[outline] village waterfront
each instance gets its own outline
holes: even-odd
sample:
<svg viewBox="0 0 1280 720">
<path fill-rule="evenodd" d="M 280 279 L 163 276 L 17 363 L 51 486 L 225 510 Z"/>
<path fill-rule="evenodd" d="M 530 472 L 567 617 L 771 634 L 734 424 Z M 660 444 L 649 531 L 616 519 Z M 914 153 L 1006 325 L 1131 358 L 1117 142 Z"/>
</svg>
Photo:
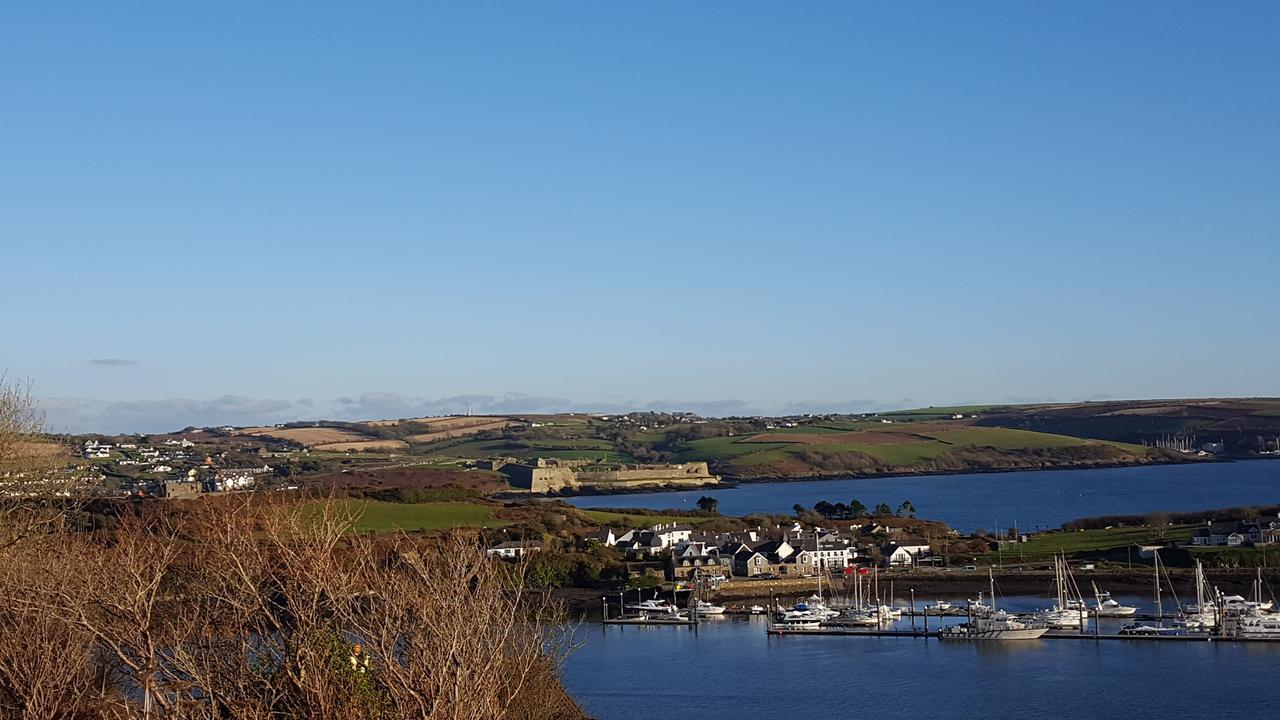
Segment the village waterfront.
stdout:
<svg viewBox="0 0 1280 720">
<path fill-rule="evenodd" d="M 841 717 L 867 706 L 888 717 L 909 696 L 912 717 L 1007 718 L 1134 716 L 1192 717 L 1215 713 L 1247 713 L 1267 717 L 1280 712 L 1280 703 L 1268 688 L 1280 659 L 1280 642 L 1247 643 L 1207 637 L 1181 642 L 1153 642 L 1148 639 L 1042 639 L 1020 642 L 950 642 L 931 637 L 830 636 L 767 632 L 767 616 L 727 616 L 707 618 L 696 626 L 621 626 L 584 622 L 564 673 L 566 687 L 593 717 L 607 720 L 695 711 L 703 719 L 769 717 L 803 705 L 807 712 Z M 1256 461 L 1205 465 L 747 485 L 715 492 L 724 513 L 784 512 L 796 504 L 811 505 L 818 500 L 857 497 L 866 502 L 894 502 L 908 496 L 924 516 L 935 517 L 962 528 L 1013 526 L 1045 529 L 1080 516 L 1270 503 L 1280 497 L 1280 462 Z M 1010 612 L 1032 612 L 1051 603 L 1047 579 L 1036 577 L 1019 584 L 1002 581 L 998 603 Z M 1147 617 L 1156 612 L 1154 598 L 1144 587 L 1153 573 L 1149 565 L 1115 581 L 1116 599 Z M 574 499 L 582 507 L 686 508 L 682 492 Z M 942 597 L 972 596 L 986 572 L 961 572 L 967 581 L 948 592 L 937 585 L 914 598 L 919 607 Z M 923 618 L 902 617 L 888 627 L 895 630 L 923 629 Z M 1098 628 L 1101 635 L 1115 635 L 1127 620 L 1104 618 Z M 780 606 L 801 600 L 805 593 L 789 587 L 777 600 Z M 897 586 L 892 603 L 901 608 L 909 603 L 908 587 Z M 965 621 L 965 617 L 929 618 L 931 629 Z M 1184 603 L 1190 590 L 1185 573 L 1176 580 Z"/>
</svg>

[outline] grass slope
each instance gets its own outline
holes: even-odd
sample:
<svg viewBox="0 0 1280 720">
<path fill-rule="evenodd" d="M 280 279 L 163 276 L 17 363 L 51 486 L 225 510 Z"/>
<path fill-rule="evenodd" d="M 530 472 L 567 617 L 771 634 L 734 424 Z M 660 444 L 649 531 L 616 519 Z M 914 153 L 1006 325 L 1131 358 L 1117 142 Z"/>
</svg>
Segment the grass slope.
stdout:
<svg viewBox="0 0 1280 720">
<path fill-rule="evenodd" d="M 1173 540 L 1188 540 L 1197 525 L 1180 525 L 1167 528 L 1162 538 L 1155 529 L 1147 527 L 1132 527 L 1046 533 L 1030 537 L 1028 542 L 1006 547 L 1002 553 L 1005 564 L 1015 560 L 1038 561 L 1051 559 L 1054 555 L 1064 552 L 1070 557 L 1078 553 L 1103 551 L 1141 544 L 1161 544 Z M 999 555 L 995 550 L 979 557 L 983 560 L 994 562 Z"/>
<path fill-rule="evenodd" d="M 716 518 L 700 517 L 645 515 L 635 515 L 605 511 L 589 510 L 581 510 L 582 514 L 594 521 L 605 525 L 631 528 L 646 527 L 661 523 L 681 523 L 695 525 L 707 522 Z"/>
</svg>

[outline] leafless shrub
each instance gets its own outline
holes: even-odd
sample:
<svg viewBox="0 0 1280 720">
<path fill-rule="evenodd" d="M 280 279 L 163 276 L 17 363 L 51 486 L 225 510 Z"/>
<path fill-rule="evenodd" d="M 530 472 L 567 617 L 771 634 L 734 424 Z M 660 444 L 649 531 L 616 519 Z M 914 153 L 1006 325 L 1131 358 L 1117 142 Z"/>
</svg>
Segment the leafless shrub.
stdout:
<svg viewBox="0 0 1280 720">
<path fill-rule="evenodd" d="M 474 541 L 459 536 L 428 544 L 407 537 L 373 538 L 350 534 L 352 520 L 337 503 L 302 504 L 253 496 L 176 507 L 163 504 L 125 519 L 114 529 L 93 534 L 59 531 L 40 545 L 21 543 L 0 551 L 0 707 L 11 717 L 318 718 L 547 719 L 583 717 L 556 680 L 557 663 L 569 645 L 547 596 L 525 592 L 523 568 L 489 561 Z M 360 643 L 369 657 L 368 667 L 350 658 L 353 644 Z M 23 636 L 41 644 L 40 653 L 23 653 Z"/>
</svg>

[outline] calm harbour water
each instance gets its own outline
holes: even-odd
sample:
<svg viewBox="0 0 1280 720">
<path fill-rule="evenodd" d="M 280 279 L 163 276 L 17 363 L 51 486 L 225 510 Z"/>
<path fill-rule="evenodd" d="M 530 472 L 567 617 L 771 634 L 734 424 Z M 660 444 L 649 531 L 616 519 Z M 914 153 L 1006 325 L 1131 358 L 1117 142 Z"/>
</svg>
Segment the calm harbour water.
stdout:
<svg viewBox="0 0 1280 720">
<path fill-rule="evenodd" d="M 782 717 L 844 717 L 991 719 L 1279 717 L 1280 701 L 1273 683 L 1280 663 L 1280 644 L 1238 643 L 1050 640 L 974 643 L 902 638 L 766 636 L 763 618 L 726 618 L 703 624 L 695 635 L 691 628 L 583 626 L 581 647 L 568 659 L 564 683 L 588 713 L 601 720 L 695 716 L 701 720 L 735 720 Z"/>
<path fill-rule="evenodd" d="M 1280 460 L 1249 461 L 1081 470 L 1031 471 L 930 476 L 898 476 L 881 478 L 745 484 L 727 489 L 577 497 L 569 501 L 578 507 L 663 508 L 691 509 L 702 495 L 716 496 L 722 514 L 739 516 L 755 512 L 791 514 L 796 503 L 809 507 L 822 500 L 847 503 L 855 499 L 870 507 L 883 502 L 895 508 L 904 500 L 912 501 L 919 517 L 941 520 L 961 530 L 1020 527 L 1029 530 L 1055 528 L 1074 518 L 1111 514 L 1144 513 L 1155 510 L 1182 511 L 1280 502 Z"/>
</svg>

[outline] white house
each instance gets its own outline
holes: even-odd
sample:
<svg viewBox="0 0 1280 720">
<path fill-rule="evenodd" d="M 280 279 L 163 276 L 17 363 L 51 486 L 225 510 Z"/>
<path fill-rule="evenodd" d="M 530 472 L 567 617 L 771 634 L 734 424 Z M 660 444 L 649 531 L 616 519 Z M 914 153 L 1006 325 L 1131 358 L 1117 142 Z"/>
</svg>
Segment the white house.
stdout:
<svg viewBox="0 0 1280 720">
<path fill-rule="evenodd" d="M 931 547 L 926 544 L 920 545 L 890 544 L 884 548 L 885 562 L 891 566 L 902 566 L 915 564 L 920 557 L 931 554 Z"/>
<path fill-rule="evenodd" d="M 586 536 L 588 540 L 593 540 L 605 546 L 613 546 L 618 543 L 618 538 L 610 528 L 602 528 Z"/>
<path fill-rule="evenodd" d="M 518 559 L 523 557 L 527 554 L 541 550 L 540 542 L 532 541 L 507 541 L 494 546 L 486 550 L 486 555 L 491 558 L 514 559 Z"/>
</svg>

